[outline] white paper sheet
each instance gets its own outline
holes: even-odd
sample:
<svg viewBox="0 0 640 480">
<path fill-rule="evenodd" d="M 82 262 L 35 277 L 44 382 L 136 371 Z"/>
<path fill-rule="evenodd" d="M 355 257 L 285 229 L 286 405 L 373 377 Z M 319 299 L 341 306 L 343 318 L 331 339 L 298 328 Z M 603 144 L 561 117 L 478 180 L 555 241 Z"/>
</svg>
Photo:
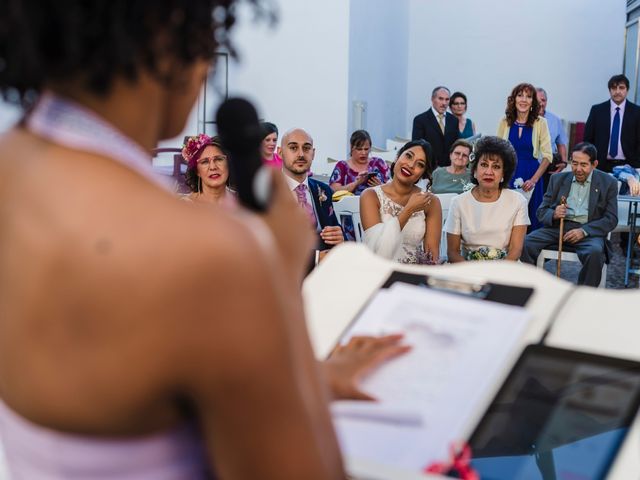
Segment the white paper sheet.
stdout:
<svg viewBox="0 0 640 480">
<path fill-rule="evenodd" d="M 530 315 L 522 308 L 462 297 L 404 284 L 395 284 L 392 288 L 378 292 L 344 337 L 344 343 L 353 335 L 374 335 L 390 333 L 405 333 L 404 343 L 413 347 L 409 353 L 385 364 L 364 381 L 363 389 L 378 399 L 378 404 L 352 402 L 341 406 L 339 414 L 333 416 L 342 448 L 349 455 L 419 472 L 433 461 L 446 459 L 451 442 L 460 440 L 477 414 L 479 406 L 485 406 L 521 348 L 521 340 Z"/>
</svg>

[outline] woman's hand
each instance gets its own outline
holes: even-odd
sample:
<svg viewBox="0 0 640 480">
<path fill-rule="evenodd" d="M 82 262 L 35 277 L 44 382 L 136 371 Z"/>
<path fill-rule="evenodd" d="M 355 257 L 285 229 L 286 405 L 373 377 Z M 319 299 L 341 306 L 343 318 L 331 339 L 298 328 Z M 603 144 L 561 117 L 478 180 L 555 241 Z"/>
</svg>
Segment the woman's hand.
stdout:
<svg viewBox="0 0 640 480">
<path fill-rule="evenodd" d="M 328 226 L 324 227 L 320 234 L 321 239 L 328 245 L 336 245 L 344 242 L 344 237 L 343 232 L 340 226 Z"/>
<path fill-rule="evenodd" d="M 397 334 L 379 337 L 361 336 L 353 337 L 346 345 L 337 347 L 323 364 L 324 371 L 334 399 L 376 400 L 360 390 L 359 383 L 370 371 L 386 361 L 410 351 L 411 347 L 400 343 L 403 336 Z"/>
<path fill-rule="evenodd" d="M 372 176 L 368 179 L 367 184 L 370 187 L 374 187 L 382 184 L 378 176 L 376 175 L 374 176 Z"/>
<path fill-rule="evenodd" d="M 424 211 L 430 204 L 434 195 L 433 193 L 429 192 L 418 192 L 411 195 L 405 207 L 411 214 L 416 213 L 414 212 Z"/>
<path fill-rule="evenodd" d="M 366 171 L 358 174 L 358 175 L 354 181 L 356 188 L 366 182 L 368 178 L 368 172 Z"/>
<path fill-rule="evenodd" d="M 533 178 L 525 181 L 522 187 L 522 190 L 525 192 L 529 192 L 529 191 L 534 189 L 537 182 L 537 180 L 534 180 Z"/>
</svg>

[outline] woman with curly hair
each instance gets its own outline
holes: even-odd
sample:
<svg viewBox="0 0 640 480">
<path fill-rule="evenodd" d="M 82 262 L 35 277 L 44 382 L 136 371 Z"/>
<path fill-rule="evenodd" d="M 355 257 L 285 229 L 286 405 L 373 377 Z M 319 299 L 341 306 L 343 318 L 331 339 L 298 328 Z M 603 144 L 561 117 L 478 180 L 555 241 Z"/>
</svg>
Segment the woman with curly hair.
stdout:
<svg viewBox="0 0 640 480">
<path fill-rule="evenodd" d="M 476 185 L 470 190 L 454 198 L 451 203 L 444 229 L 447 233 L 447 247 L 448 261 L 454 263 L 469 260 L 495 260 L 499 259 L 518 260 L 522 251 L 526 229 L 529 224 L 526 201 L 523 195 L 507 188 L 516 166 L 516 152 L 509 142 L 494 136 L 484 136 L 476 142 L 471 165 L 471 182 Z"/>
<path fill-rule="evenodd" d="M 222 145 L 219 137 L 211 137 L 205 134 L 188 137 L 182 149 L 182 156 L 187 162 L 187 169 L 185 173 L 185 183 L 193 192 L 180 198 L 196 203 L 217 204 L 221 203 L 231 205 L 235 203 L 235 193 L 230 187 L 230 176 L 228 158 L 228 153 Z"/>
<path fill-rule="evenodd" d="M 527 83 L 522 83 L 515 86 L 507 100 L 505 115 L 498 125 L 497 136 L 510 141 L 515 149 L 517 156 L 517 166 L 509 188 L 520 188 L 525 192 L 531 192 L 528 209 L 531 225 L 530 230 L 538 229 L 541 225 L 537 220 L 536 211 L 542 201 L 545 190 L 543 175 L 552 161 L 552 153 L 549 129 L 545 118 L 539 115 L 539 104 L 534 86 Z"/>
<path fill-rule="evenodd" d="M 273 204 L 262 217 L 220 210 L 215 214 L 180 202 L 152 170 L 150 152 L 162 140 L 181 133 L 218 47 L 229 47 L 228 35 L 237 5 L 234 0 L 3 0 L 0 5 L 0 93 L 26 107 L 23 121 L 0 139 L 0 232 L 0 433 L 12 477 L 34 479 L 126 478 L 131 480 L 206 479 L 341 479 L 345 477 L 327 406 L 328 391 L 321 379 L 305 328 L 300 287 L 315 238 L 280 174 L 272 176 Z"/>
</svg>

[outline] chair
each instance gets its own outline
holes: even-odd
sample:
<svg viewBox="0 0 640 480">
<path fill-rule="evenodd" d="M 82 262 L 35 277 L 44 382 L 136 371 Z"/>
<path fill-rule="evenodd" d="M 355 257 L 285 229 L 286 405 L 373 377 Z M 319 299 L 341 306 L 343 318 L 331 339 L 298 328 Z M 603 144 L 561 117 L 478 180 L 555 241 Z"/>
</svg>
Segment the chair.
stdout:
<svg viewBox="0 0 640 480">
<path fill-rule="evenodd" d="M 187 165 L 181 153 L 183 149 L 179 148 L 157 148 L 152 151 L 154 159 L 153 169 L 161 174 L 172 177 L 174 181 L 174 188 L 176 192 L 182 194 L 191 192 L 185 183 L 184 175 L 186 171 Z M 169 165 L 167 161 L 160 158 L 164 154 L 173 154 Z"/>
<path fill-rule="evenodd" d="M 539 268 L 544 268 L 545 260 L 558 260 L 558 250 L 554 248 L 549 249 L 543 249 L 538 256 L 536 266 Z M 578 256 L 575 252 L 567 251 L 562 251 L 562 262 L 576 262 L 580 263 Z M 602 270 L 601 279 L 598 288 L 605 288 L 606 284 L 607 268 L 607 263 L 604 263 Z M 611 234 L 610 232 L 606 237 L 610 241 Z"/>
<path fill-rule="evenodd" d="M 333 203 L 334 210 L 340 224 L 343 224 L 343 217 L 350 217 L 352 220 L 356 242 L 363 242 L 363 229 L 359 212 L 360 206 L 360 196 L 347 196 L 336 202 Z"/>
<path fill-rule="evenodd" d="M 445 193 L 441 194 L 435 194 L 440 201 L 442 210 L 442 226 L 444 227 L 450 206 L 452 201 L 458 194 L 454 193 Z M 443 228 L 441 235 L 440 250 L 440 258 L 443 259 L 447 257 L 447 242 L 446 233 Z"/>
</svg>

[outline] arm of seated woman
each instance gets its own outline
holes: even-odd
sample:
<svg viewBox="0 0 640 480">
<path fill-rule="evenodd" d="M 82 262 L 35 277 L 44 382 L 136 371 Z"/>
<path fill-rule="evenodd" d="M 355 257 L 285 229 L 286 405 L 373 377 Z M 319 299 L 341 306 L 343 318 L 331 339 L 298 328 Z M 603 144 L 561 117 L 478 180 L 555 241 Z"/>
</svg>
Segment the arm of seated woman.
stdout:
<svg viewBox="0 0 640 480">
<path fill-rule="evenodd" d="M 424 251 L 431 254 L 434 263 L 438 263 L 439 259 L 441 235 L 442 233 L 442 210 L 440 201 L 436 195 L 431 194 L 431 202 L 425 210 L 425 224 L 426 232 L 424 242 Z"/>
<path fill-rule="evenodd" d="M 506 260 L 517 261 L 521 257 L 524 241 L 526 235 L 527 225 L 518 225 L 512 227 L 512 230 L 507 253 Z"/>
<path fill-rule="evenodd" d="M 465 259 L 461 254 L 461 235 L 447 233 L 447 251 L 448 261 L 451 263 L 457 263 L 466 261 Z"/>
</svg>

